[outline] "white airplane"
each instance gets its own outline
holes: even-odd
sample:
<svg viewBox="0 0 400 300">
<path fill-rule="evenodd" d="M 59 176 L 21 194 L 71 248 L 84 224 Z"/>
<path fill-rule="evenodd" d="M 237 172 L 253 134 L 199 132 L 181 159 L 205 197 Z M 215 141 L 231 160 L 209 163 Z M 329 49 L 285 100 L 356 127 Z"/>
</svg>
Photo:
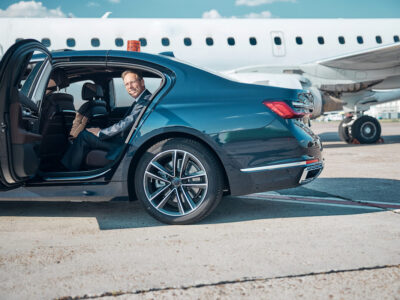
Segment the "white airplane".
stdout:
<svg viewBox="0 0 400 300">
<path fill-rule="evenodd" d="M 381 132 L 380 124 L 376 119 L 363 114 L 372 105 L 400 99 L 400 19 L 124 19 L 36 18 L 0 18 L 0 56 L 17 40 L 24 38 L 33 38 L 43 42 L 50 50 L 63 49 L 115 49 L 126 50 L 127 40 L 140 40 L 142 51 L 153 53 L 172 51 L 176 57 L 198 65 L 219 71 L 240 81 L 292 88 L 302 88 L 310 90 L 314 96 L 314 117 L 328 111 L 343 110 L 348 114 L 339 127 L 339 135 L 346 142 L 374 143 L 379 140 Z"/>
</svg>

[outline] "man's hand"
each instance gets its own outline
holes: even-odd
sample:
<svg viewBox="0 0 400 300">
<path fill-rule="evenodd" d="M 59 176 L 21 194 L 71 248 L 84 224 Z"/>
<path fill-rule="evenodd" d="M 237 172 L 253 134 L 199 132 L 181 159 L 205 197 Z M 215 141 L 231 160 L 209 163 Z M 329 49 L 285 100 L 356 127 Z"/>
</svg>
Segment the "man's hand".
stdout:
<svg viewBox="0 0 400 300">
<path fill-rule="evenodd" d="M 96 136 L 98 136 L 98 134 L 101 129 L 99 128 L 87 128 L 86 130 L 91 133 L 95 135 Z"/>
</svg>

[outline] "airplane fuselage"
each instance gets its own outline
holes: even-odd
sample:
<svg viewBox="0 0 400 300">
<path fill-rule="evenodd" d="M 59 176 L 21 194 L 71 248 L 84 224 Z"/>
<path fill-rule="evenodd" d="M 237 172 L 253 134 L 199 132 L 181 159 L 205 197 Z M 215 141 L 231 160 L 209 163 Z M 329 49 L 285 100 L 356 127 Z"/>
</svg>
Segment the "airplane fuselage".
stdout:
<svg viewBox="0 0 400 300">
<path fill-rule="evenodd" d="M 2 29 L 0 35 L 0 55 L 18 39 L 25 38 L 33 38 L 48 44 L 49 50 L 64 49 L 117 49 L 126 50 L 127 41 L 141 39 L 143 52 L 156 53 L 166 51 L 173 51 L 176 57 L 206 67 L 219 71 L 255 65 L 282 66 L 289 65 L 297 65 L 394 43 L 400 39 L 400 19 L 92 19 L 70 18 L 0 18 L 0 25 Z"/>
</svg>

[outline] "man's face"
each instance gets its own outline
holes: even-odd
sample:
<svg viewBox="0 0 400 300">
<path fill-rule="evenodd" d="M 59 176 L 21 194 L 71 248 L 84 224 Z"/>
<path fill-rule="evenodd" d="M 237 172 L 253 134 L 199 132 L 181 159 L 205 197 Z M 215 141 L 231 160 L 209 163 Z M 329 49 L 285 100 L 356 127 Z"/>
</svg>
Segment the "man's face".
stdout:
<svg viewBox="0 0 400 300">
<path fill-rule="evenodd" d="M 143 92 L 145 88 L 144 81 L 143 79 L 139 80 L 137 74 L 131 73 L 127 73 L 123 79 L 125 87 L 127 91 L 132 97 L 136 98 Z"/>
</svg>

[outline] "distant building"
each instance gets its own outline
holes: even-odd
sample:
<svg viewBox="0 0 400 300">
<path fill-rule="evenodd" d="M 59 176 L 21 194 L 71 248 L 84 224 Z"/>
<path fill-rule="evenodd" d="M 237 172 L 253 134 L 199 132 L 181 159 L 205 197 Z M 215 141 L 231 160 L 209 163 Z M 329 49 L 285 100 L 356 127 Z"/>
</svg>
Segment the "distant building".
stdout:
<svg viewBox="0 0 400 300">
<path fill-rule="evenodd" d="M 396 119 L 400 118 L 400 100 L 396 101 L 393 101 L 373 106 L 365 113 L 379 119 Z"/>
</svg>

